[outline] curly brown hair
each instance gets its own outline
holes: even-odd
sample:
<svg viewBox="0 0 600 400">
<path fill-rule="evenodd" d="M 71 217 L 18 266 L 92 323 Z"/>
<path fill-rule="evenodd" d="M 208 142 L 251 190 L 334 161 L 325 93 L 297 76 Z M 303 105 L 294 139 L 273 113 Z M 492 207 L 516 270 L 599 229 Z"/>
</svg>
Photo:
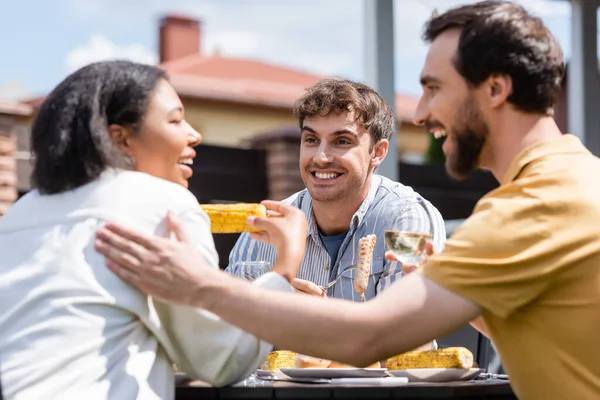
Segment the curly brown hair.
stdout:
<svg viewBox="0 0 600 400">
<path fill-rule="evenodd" d="M 307 88 L 305 94 L 296 101 L 293 111 L 299 120 L 299 125 L 302 130 L 304 120 L 315 116 L 326 117 L 332 114 L 336 115 L 347 111 L 354 112 L 355 117 L 370 134 L 373 145 L 383 139 L 389 140 L 395 129 L 395 116 L 389 105 L 377 92 L 367 85 L 344 78 L 329 77 L 321 80 L 311 87 Z"/>
</svg>

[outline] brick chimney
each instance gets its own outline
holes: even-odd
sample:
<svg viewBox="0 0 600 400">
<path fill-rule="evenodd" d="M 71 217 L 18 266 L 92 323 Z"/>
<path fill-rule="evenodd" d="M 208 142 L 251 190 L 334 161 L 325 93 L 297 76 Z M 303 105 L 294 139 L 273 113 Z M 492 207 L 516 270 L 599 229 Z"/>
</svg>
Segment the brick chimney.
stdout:
<svg viewBox="0 0 600 400">
<path fill-rule="evenodd" d="M 200 22 L 196 19 L 184 16 L 176 15 L 169 15 L 164 17 L 160 20 L 159 35 L 159 55 L 161 63 L 200 53 Z"/>
</svg>

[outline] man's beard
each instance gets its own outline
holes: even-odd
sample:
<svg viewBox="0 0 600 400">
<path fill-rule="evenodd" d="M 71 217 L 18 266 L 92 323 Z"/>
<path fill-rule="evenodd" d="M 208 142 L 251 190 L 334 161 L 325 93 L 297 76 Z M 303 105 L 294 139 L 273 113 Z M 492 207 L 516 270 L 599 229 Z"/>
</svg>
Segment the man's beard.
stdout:
<svg viewBox="0 0 600 400">
<path fill-rule="evenodd" d="M 480 155 L 485 144 L 489 133 L 489 128 L 480 111 L 474 97 L 470 94 L 464 102 L 457 116 L 455 125 L 451 128 L 452 136 L 456 143 L 456 152 L 446 157 L 446 169 L 448 174 L 453 178 L 459 180 L 464 180 L 474 171 L 478 168 Z M 445 140 L 449 140 L 448 136 Z"/>
</svg>

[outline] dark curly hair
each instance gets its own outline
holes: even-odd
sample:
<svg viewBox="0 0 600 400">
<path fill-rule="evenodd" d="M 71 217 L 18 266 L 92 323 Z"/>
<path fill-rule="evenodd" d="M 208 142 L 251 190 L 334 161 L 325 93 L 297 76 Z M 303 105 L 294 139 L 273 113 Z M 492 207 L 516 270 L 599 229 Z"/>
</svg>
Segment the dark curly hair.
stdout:
<svg viewBox="0 0 600 400">
<path fill-rule="evenodd" d="M 34 159 L 31 185 L 44 194 L 55 194 L 74 189 L 94 180 L 109 167 L 131 168 L 131 162 L 112 145 L 107 128 L 111 123 L 126 126 L 134 133 L 138 131 L 148 107 L 150 96 L 160 79 L 167 79 L 165 72 L 157 67 L 125 61 L 109 61 L 90 64 L 78 70 L 66 78 L 46 97 L 37 114 L 31 131 L 31 147 Z"/>
<path fill-rule="evenodd" d="M 373 145 L 383 139 L 389 140 L 394 132 L 395 120 L 394 113 L 384 99 L 374 90 L 367 85 L 343 78 L 329 77 L 321 80 L 313 86 L 307 89 L 305 94 L 297 100 L 294 106 L 294 114 L 299 118 L 299 125 L 301 129 L 306 118 L 317 116 L 326 117 L 332 114 L 338 114 L 348 111 L 353 111 L 355 116 L 370 133 Z"/>
<path fill-rule="evenodd" d="M 563 54 L 558 43 L 541 19 L 532 15 L 520 5 L 507 1 L 484 1 L 457 7 L 439 15 L 435 15 L 426 23 L 423 35 L 424 41 L 431 43 L 437 36 L 450 29 L 461 29 L 458 48 L 454 63 L 456 69 L 470 86 L 477 86 L 494 74 L 505 74 L 511 77 L 513 84 L 513 90 L 507 100 L 522 111 L 553 115 L 560 91 L 565 69 Z"/>
</svg>

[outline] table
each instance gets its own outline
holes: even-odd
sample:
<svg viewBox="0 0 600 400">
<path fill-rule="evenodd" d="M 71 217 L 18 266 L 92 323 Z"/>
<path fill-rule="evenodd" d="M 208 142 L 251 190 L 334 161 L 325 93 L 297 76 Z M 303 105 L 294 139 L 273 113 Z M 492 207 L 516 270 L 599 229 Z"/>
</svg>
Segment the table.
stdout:
<svg viewBox="0 0 600 400">
<path fill-rule="evenodd" d="M 403 399 L 407 400 L 422 399 L 438 400 L 451 399 L 513 400 L 517 400 L 507 380 L 474 380 L 463 382 L 433 383 L 410 383 L 404 386 L 390 387 L 371 387 L 339 386 L 327 384 L 314 385 L 282 382 L 266 383 L 260 387 L 225 387 L 221 388 L 205 387 L 181 386 L 176 388 L 176 400 L 221 399 L 308 399 L 312 400 L 325 399 Z"/>
</svg>

